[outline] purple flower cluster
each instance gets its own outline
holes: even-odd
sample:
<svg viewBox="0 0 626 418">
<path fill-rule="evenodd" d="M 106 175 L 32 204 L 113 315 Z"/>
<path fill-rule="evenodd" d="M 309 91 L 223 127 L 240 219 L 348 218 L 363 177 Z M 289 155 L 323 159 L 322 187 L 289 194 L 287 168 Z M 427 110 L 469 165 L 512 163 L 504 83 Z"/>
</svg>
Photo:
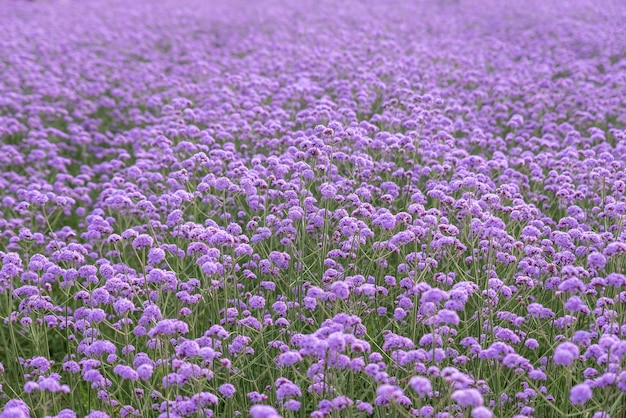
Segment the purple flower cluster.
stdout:
<svg viewBox="0 0 626 418">
<path fill-rule="evenodd" d="M 599 417 L 622 416 L 626 377 L 626 134 L 626 8 L 608 0 L 596 4 L 571 0 L 566 8 L 555 0 L 506 3 L 490 0 L 377 2 L 368 0 L 282 2 L 277 0 L 213 2 L 190 0 L 88 2 L 84 1 L 0 2 L 0 334 L 0 417 L 251 416 L 255 418 L 298 416 L 540 417 L 562 414 Z"/>
</svg>

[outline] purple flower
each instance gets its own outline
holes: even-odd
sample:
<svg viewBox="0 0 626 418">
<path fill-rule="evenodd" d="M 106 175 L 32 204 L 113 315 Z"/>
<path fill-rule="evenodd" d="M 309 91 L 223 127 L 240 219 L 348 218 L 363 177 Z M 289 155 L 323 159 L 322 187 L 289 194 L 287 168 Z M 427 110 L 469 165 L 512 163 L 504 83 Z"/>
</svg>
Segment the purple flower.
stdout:
<svg viewBox="0 0 626 418">
<path fill-rule="evenodd" d="M 276 391 L 276 395 L 279 400 L 283 400 L 287 398 L 296 397 L 301 397 L 302 393 L 299 387 L 295 384 L 289 380 L 281 377 L 277 379 L 275 383 Z"/>
<path fill-rule="evenodd" d="M 289 411 L 298 411 L 301 407 L 301 402 L 298 401 L 294 399 L 288 399 L 284 404 L 284 408 Z"/>
<path fill-rule="evenodd" d="M 266 302 L 264 298 L 260 296 L 251 296 L 248 301 L 249 305 L 251 309 L 262 309 L 265 305 Z"/>
<path fill-rule="evenodd" d="M 63 409 L 55 416 L 50 418 L 76 418 L 76 414 L 73 410 L 67 409 Z"/>
<path fill-rule="evenodd" d="M 143 380 L 149 380 L 153 373 L 153 366 L 149 364 L 142 364 L 137 367 L 137 368 L 136 372 L 138 377 L 142 379 Z"/>
<path fill-rule="evenodd" d="M 153 245 L 154 239 L 150 236 L 146 234 L 140 234 L 134 239 L 132 244 L 133 248 L 138 249 L 142 249 L 151 247 Z"/>
<path fill-rule="evenodd" d="M 93 410 L 84 418 L 109 418 L 109 415 L 106 413 L 102 411 Z"/>
<path fill-rule="evenodd" d="M 492 411 L 486 407 L 482 406 L 478 406 L 480 407 L 473 408 L 471 413 L 473 418 L 491 418 L 494 416 Z"/>
<path fill-rule="evenodd" d="M 335 294 L 337 298 L 344 300 L 348 299 L 348 298 L 350 294 L 350 289 L 347 283 L 343 281 L 336 281 L 338 282 L 333 282 L 330 287 L 330 290 Z"/>
<path fill-rule="evenodd" d="M 533 338 L 528 338 L 524 343 L 525 346 L 532 350 L 533 350 L 539 347 L 539 344 L 537 340 Z"/>
<path fill-rule="evenodd" d="M 151 248 L 148 252 L 148 264 L 153 266 L 157 265 L 163 261 L 164 261 L 165 257 L 165 253 L 162 249 L 158 248 Z"/>
<path fill-rule="evenodd" d="M 266 401 L 268 399 L 267 395 L 261 394 L 256 391 L 254 391 L 247 394 L 247 396 L 251 402 L 257 403 Z"/>
<path fill-rule="evenodd" d="M 30 417 L 30 412 L 29 408 L 26 403 L 21 400 L 15 399 L 10 399 L 5 405 L 3 411 L 0 415 L 0 418 L 26 418 Z"/>
<path fill-rule="evenodd" d="M 469 407 L 476 408 L 482 406 L 483 402 L 483 397 L 477 389 L 461 389 L 463 390 L 458 390 L 452 393 L 451 398 L 453 400 L 460 406 L 464 408 Z"/>
<path fill-rule="evenodd" d="M 287 304 L 282 301 L 278 301 L 273 304 L 272 303 L 272 308 L 276 313 L 277 314 L 282 316 L 286 315 L 287 311 Z"/>
<path fill-rule="evenodd" d="M 47 391 L 53 393 L 59 392 L 64 393 L 69 393 L 70 389 L 68 385 L 61 385 L 59 382 L 60 376 L 54 374 L 49 377 L 45 377 L 41 376 L 38 381 L 39 390 L 43 391 Z"/>
<path fill-rule="evenodd" d="M 428 378 L 420 376 L 414 376 L 409 380 L 409 384 L 414 391 L 418 394 L 418 396 L 422 398 L 427 396 L 431 396 L 432 388 L 431 382 Z"/>
<path fill-rule="evenodd" d="M 139 376 L 137 372 L 132 367 L 124 365 L 119 364 L 114 367 L 113 371 L 117 374 L 124 379 L 135 380 L 137 380 Z"/>
<path fill-rule="evenodd" d="M 270 406 L 266 405 L 253 405 L 250 409 L 251 418 L 282 418 L 275 409 Z"/>
<path fill-rule="evenodd" d="M 361 401 L 362 400 L 357 400 L 356 405 L 358 411 L 364 412 L 369 415 L 373 414 L 374 410 L 373 406 L 369 403 Z"/>
<path fill-rule="evenodd" d="M 583 313 L 587 315 L 591 312 L 584 302 L 579 296 L 571 296 L 564 305 L 567 310 L 571 312 L 579 312 Z"/>
<path fill-rule="evenodd" d="M 387 211 L 385 211 L 380 214 L 375 216 L 372 221 L 372 224 L 380 227 L 386 230 L 393 230 L 396 225 L 396 219 L 394 215 Z"/>
<path fill-rule="evenodd" d="M 155 327 L 148 332 L 148 336 L 152 338 L 159 335 L 170 335 L 178 333 L 185 334 L 189 332 L 188 325 L 184 322 L 179 320 L 173 319 L 165 319 L 158 322 Z"/>
<path fill-rule="evenodd" d="M 290 366 L 300 361 L 302 361 L 302 356 L 296 351 L 288 351 L 280 354 L 277 359 L 277 364 L 280 366 Z"/>
<path fill-rule="evenodd" d="M 436 322 L 439 324 L 444 324 L 459 325 L 460 319 L 458 315 L 455 311 L 446 309 L 441 309 L 436 315 Z"/>
<path fill-rule="evenodd" d="M 37 390 L 39 390 L 39 383 L 30 381 L 25 383 L 23 389 L 26 393 L 30 394 L 36 391 Z"/>
<path fill-rule="evenodd" d="M 576 345 L 569 342 L 563 342 L 556 347 L 554 355 L 554 360 L 555 364 L 570 367 L 573 362 L 579 355 L 579 349 Z"/>
<path fill-rule="evenodd" d="M 569 398 L 573 405 L 582 405 L 592 398 L 593 395 L 591 387 L 585 383 L 580 383 L 582 384 L 578 384 L 571 388 Z"/>
<path fill-rule="evenodd" d="M 536 380 L 546 380 L 547 378 L 546 373 L 539 369 L 537 369 L 530 371 L 528 375 L 531 379 Z"/>
<path fill-rule="evenodd" d="M 596 252 L 592 252 L 594 253 L 589 254 L 587 258 L 587 264 L 590 268 L 594 268 L 599 270 L 604 268 L 607 262 L 605 257 L 602 253 Z"/>
<path fill-rule="evenodd" d="M 429 405 L 424 405 L 426 406 L 421 407 L 419 411 L 420 415 L 424 417 L 432 417 L 432 416 L 434 413 L 434 409 L 433 407 Z"/>
<path fill-rule="evenodd" d="M 124 298 L 120 298 L 115 302 L 114 303 L 114 309 L 119 315 L 123 315 L 129 312 L 131 312 L 135 310 L 135 306 L 133 302 L 128 299 Z"/>
<path fill-rule="evenodd" d="M 228 398 L 232 398 L 236 392 L 235 387 L 231 384 L 228 383 L 224 384 L 219 387 L 219 391 L 224 397 Z"/>
</svg>

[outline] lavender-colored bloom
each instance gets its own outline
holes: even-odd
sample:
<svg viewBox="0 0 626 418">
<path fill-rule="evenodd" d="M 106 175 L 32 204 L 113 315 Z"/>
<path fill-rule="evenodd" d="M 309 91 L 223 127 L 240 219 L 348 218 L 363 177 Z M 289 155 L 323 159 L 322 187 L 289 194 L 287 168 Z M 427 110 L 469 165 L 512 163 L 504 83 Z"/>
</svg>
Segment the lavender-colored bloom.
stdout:
<svg viewBox="0 0 626 418">
<path fill-rule="evenodd" d="M 302 356 L 296 351 L 287 351 L 289 352 L 282 353 L 278 356 L 277 360 L 277 364 L 280 366 L 290 366 L 297 363 L 297 362 L 302 361 Z"/>
<path fill-rule="evenodd" d="M 403 308 L 399 307 L 394 309 L 394 318 L 396 321 L 400 321 L 404 319 L 407 315 L 407 313 Z"/>
<path fill-rule="evenodd" d="M 102 411 L 96 411 L 92 410 L 85 418 L 109 418 L 109 415 L 106 413 Z"/>
<path fill-rule="evenodd" d="M 444 324 L 459 325 L 460 319 L 457 313 L 454 311 L 446 309 L 442 309 L 437 313 L 436 318 L 436 322 L 440 324 Z"/>
<path fill-rule="evenodd" d="M 538 380 L 545 380 L 547 379 L 547 375 L 543 371 L 539 369 L 535 369 L 535 370 L 530 371 L 528 375 L 531 379 Z"/>
<path fill-rule="evenodd" d="M 285 378 L 278 378 L 275 383 L 276 391 L 276 395 L 279 400 L 283 400 L 287 398 L 294 397 L 298 397 L 302 396 L 302 392 L 298 386 L 289 380 Z"/>
<path fill-rule="evenodd" d="M 602 269 L 604 268 L 606 264 L 606 259 L 605 257 L 602 253 L 596 252 L 589 254 L 587 258 L 587 263 L 589 267 L 597 269 Z"/>
<path fill-rule="evenodd" d="M 137 380 L 139 377 L 138 373 L 132 367 L 118 364 L 114 367 L 113 371 L 118 375 L 124 379 L 135 380 Z"/>
<path fill-rule="evenodd" d="M 477 389 L 461 389 L 463 390 L 458 390 L 452 393 L 451 398 L 453 400 L 460 406 L 464 408 L 468 407 L 472 407 L 474 408 L 482 406 L 483 402 L 483 397 Z"/>
<path fill-rule="evenodd" d="M 224 384 L 219 387 L 219 391 L 224 397 L 228 398 L 232 398 L 236 392 L 235 387 L 231 384 L 226 383 L 228 384 Z"/>
<path fill-rule="evenodd" d="M 263 402 L 268 399 L 267 395 L 261 394 L 256 391 L 254 391 L 249 393 L 248 392 L 247 397 L 251 400 L 249 401 L 256 403 Z"/>
<path fill-rule="evenodd" d="M 571 388 L 569 398 L 573 405 L 582 405 L 593 397 L 592 389 L 586 383 L 578 384 Z"/>
<path fill-rule="evenodd" d="M 23 389 L 26 393 L 30 394 L 36 391 L 37 390 L 39 390 L 39 384 L 36 382 L 29 381 L 31 382 L 25 382 Z"/>
<path fill-rule="evenodd" d="M 430 379 L 420 376 L 414 376 L 409 380 L 409 384 L 413 390 L 417 393 L 418 396 L 422 398 L 428 396 L 430 396 L 432 391 L 432 387 Z"/>
<path fill-rule="evenodd" d="M 571 312 L 579 312 L 584 313 L 588 315 L 590 312 L 589 308 L 586 305 L 580 297 L 576 296 L 571 296 L 565 304 L 565 308 Z"/>
<path fill-rule="evenodd" d="M 434 413 L 434 408 L 430 405 L 426 405 L 422 407 L 421 407 L 419 411 L 420 415 L 424 417 L 432 417 Z"/>
<path fill-rule="evenodd" d="M 76 412 L 70 409 L 63 409 L 55 416 L 50 418 L 76 418 Z"/>
<path fill-rule="evenodd" d="M 537 340 L 533 338 L 528 338 L 524 343 L 525 346 L 532 350 L 533 350 L 539 347 L 539 344 Z"/>
<path fill-rule="evenodd" d="M 154 239 L 150 236 L 146 234 L 140 234 L 134 239 L 132 244 L 133 248 L 138 249 L 142 249 L 151 247 L 153 245 Z"/>
<path fill-rule="evenodd" d="M 248 302 L 251 309 L 262 309 L 265 305 L 265 300 L 263 297 L 259 296 L 251 296 Z"/>
<path fill-rule="evenodd" d="M 272 308 L 278 315 L 282 315 L 282 316 L 286 315 L 287 311 L 287 306 L 286 302 L 278 301 L 273 304 L 272 303 Z"/>
<path fill-rule="evenodd" d="M 143 380 L 149 380 L 153 373 L 153 366 L 149 364 L 142 364 L 138 366 L 136 370 L 137 376 Z"/>
<path fill-rule="evenodd" d="M 251 418 L 281 418 L 277 411 L 273 407 L 266 405 L 253 405 L 250 409 Z"/>
<path fill-rule="evenodd" d="M 478 406 L 480 407 L 473 408 L 471 414 L 472 414 L 472 418 L 492 418 L 494 415 L 492 411 L 488 408 L 484 406 Z"/>
<path fill-rule="evenodd" d="M 126 298 L 119 298 L 114 304 L 114 309 L 119 315 L 123 315 L 129 312 L 130 312 L 134 311 L 135 307 L 135 306 L 132 301 Z"/>
<path fill-rule="evenodd" d="M 30 409 L 24 401 L 17 399 L 11 399 L 6 403 L 2 412 L 0 415 L 1 418 L 26 418 L 30 417 Z"/>
<path fill-rule="evenodd" d="M 284 408 L 289 411 L 296 411 L 300 410 L 301 406 L 301 402 L 298 401 L 294 399 L 288 399 L 284 404 Z"/>
<path fill-rule="evenodd" d="M 565 342 L 558 345 L 555 350 L 554 356 L 554 360 L 555 364 L 565 366 L 571 366 L 573 362 L 579 355 L 579 348 L 574 344 L 567 342 Z"/>
<path fill-rule="evenodd" d="M 344 299 L 344 300 L 348 298 L 350 294 L 350 290 L 349 286 L 344 282 L 342 281 L 332 282 L 330 289 L 339 299 Z"/>
<path fill-rule="evenodd" d="M 164 261 L 165 257 L 165 253 L 162 249 L 158 248 L 151 248 L 148 252 L 148 264 L 155 266 Z"/>
<path fill-rule="evenodd" d="M 369 403 L 361 401 L 362 400 L 357 400 L 356 405 L 357 410 L 363 412 L 364 412 L 369 415 L 373 414 L 374 410 L 373 406 Z"/>
</svg>

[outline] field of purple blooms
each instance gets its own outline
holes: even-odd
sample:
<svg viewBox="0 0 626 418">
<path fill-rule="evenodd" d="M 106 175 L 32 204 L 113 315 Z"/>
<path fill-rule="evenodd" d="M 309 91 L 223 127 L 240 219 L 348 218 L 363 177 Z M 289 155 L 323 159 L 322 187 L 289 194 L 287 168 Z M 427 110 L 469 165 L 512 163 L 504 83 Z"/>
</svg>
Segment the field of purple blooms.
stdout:
<svg viewBox="0 0 626 418">
<path fill-rule="evenodd" d="M 51 417 L 314 417 L 548 417 L 621 418 L 626 415 L 626 6 L 622 1 L 538 0 L 511 2 L 492 0 L 310 0 L 0 1 L 0 418 Z"/>
</svg>

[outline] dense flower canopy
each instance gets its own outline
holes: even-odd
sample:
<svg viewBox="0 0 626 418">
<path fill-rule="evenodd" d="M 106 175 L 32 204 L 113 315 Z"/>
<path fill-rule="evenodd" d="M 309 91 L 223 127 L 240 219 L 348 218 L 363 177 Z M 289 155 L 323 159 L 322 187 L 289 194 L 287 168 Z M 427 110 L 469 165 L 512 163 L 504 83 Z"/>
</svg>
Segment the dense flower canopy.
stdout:
<svg viewBox="0 0 626 418">
<path fill-rule="evenodd" d="M 0 417 L 251 416 L 255 418 L 356 416 L 487 417 L 575 416 L 618 417 L 624 414 L 626 331 L 626 7 L 621 1 L 555 0 L 508 2 L 492 0 L 306 0 L 20 1 L 0 0 L 0 405 Z"/>
</svg>

